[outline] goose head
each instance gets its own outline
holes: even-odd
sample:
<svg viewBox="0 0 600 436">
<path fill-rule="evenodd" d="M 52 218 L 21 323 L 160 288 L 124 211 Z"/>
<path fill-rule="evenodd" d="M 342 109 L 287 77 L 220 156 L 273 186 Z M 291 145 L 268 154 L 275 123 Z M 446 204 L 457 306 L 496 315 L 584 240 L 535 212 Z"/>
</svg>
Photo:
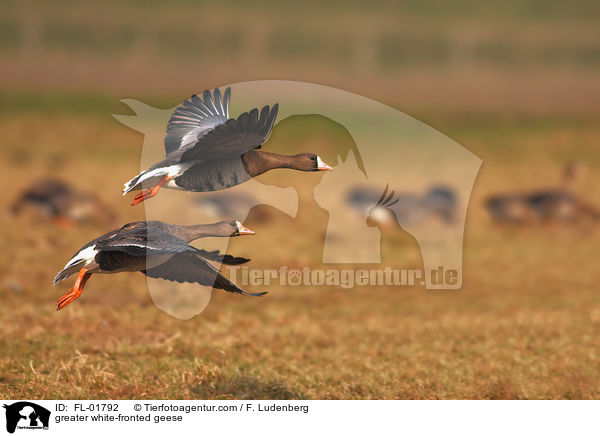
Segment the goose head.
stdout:
<svg viewBox="0 0 600 436">
<path fill-rule="evenodd" d="M 294 166 L 295 169 L 303 171 L 323 171 L 332 170 L 333 168 L 322 161 L 322 160 L 318 155 L 310 153 L 301 153 L 293 156 Z"/>
<path fill-rule="evenodd" d="M 563 171 L 563 183 L 568 185 L 573 184 L 582 180 L 586 174 L 587 170 L 586 166 L 580 162 L 571 162 L 566 165 Z"/>
</svg>

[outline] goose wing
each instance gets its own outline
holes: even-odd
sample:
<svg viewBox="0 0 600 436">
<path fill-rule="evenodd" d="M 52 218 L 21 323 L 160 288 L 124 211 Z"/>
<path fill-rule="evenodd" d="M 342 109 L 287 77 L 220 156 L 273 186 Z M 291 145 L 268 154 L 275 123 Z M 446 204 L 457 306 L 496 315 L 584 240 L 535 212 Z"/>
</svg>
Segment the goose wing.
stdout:
<svg viewBox="0 0 600 436">
<path fill-rule="evenodd" d="M 237 119 L 231 118 L 223 124 L 217 126 L 197 139 L 196 143 L 190 144 L 179 150 L 173 155 L 181 153 L 177 157 L 179 162 L 194 161 L 205 161 L 218 160 L 239 157 L 245 152 L 252 149 L 260 148 L 268 138 L 272 130 L 278 110 L 278 104 L 271 106 L 264 106 L 260 111 L 256 108 L 242 114 Z"/>
<path fill-rule="evenodd" d="M 146 276 L 154 278 L 160 278 L 172 281 L 180 282 L 197 283 L 206 286 L 210 286 L 217 289 L 222 289 L 228 292 L 252 296 L 260 296 L 266 293 L 249 293 L 244 291 L 225 277 L 204 258 L 201 253 L 195 253 L 182 253 L 176 254 L 165 262 L 155 267 L 142 271 Z"/>
<path fill-rule="evenodd" d="M 189 245 L 184 241 L 156 227 L 145 225 L 138 225 L 131 228 L 124 227 L 113 236 L 96 242 L 95 247 L 97 251 L 120 251 L 135 256 L 140 256 L 166 254 L 172 254 L 198 251 L 193 247 Z"/>
<path fill-rule="evenodd" d="M 240 257 L 235 257 L 228 254 L 224 255 L 220 254 L 219 250 L 208 251 L 204 250 L 197 250 L 200 255 L 205 258 L 209 260 L 219 262 L 223 264 L 230 265 L 239 265 L 247 262 L 251 259 Z"/>
<path fill-rule="evenodd" d="M 240 257 L 235 257 L 228 254 L 221 254 L 218 250 L 208 251 L 191 246 L 181 239 L 163 230 L 161 222 L 139 222 L 126 225 L 117 231 L 109 233 L 103 238 L 96 243 L 96 249 L 107 251 L 121 251 L 132 255 L 141 256 L 159 254 L 195 253 L 209 260 L 223 263 L 229 265 L 239 265 L 247 262 L 251 259 Z"/>
<path fill-rule="evenodd" d="M 205 91 L 201 97 L 194 95 L 175 110 L 168 123 L 166 136 L 164 142 L 165 149 L 167 154 L 171 153 L 187 145 L 195 142 L 208 131 L 226 122 L 229 118 L 228 114 L 231 89 L 227 88 L 223 96 L 217 87 L 213 92 Z"/>
</svg>

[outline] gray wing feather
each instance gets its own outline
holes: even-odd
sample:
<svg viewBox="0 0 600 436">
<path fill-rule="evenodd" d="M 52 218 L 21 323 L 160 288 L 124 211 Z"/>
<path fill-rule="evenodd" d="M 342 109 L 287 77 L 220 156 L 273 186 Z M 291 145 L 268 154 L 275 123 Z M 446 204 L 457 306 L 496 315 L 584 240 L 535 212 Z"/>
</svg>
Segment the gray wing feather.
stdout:
<svg viewBox="0 0 600 436">
<path fill-rule="evenodd" d="M 181 253 L 174 256 L 167 261 L 156 267 L 148 269 L 142 272 L 149 277 L 158 278 L 179 282 L 197 283 L 206 286 L 210 286 L 218 289 L 222 289 L 228 292 L 253 296 L 260 296 L 266 293 L 247 293 L 225 277 L 215 268 L 211 265 L 198 253 Z"/>
<path fill-rule="evenodd" d="M 198 251 L 194 248 L 178 238 L 157 228 L 147 226 L 145 229 L 134 229 L 127 231 L 122 231 L 113 237 L 96 243 L 96 249 L 100 251 L 119 251 L 127 253 L 134 256 L 143 256 L 161 254 L 172 254 Z"/>
<path fill-rule="evenodd" d="M 240 257 L 235 257 L 228 254 L 223 254 L 225 255 L 220 254 L 219 250 L 208 251 L 204 250 L 198 250 L 198 253 L 203 257 L 209 260 L 220 262 L 227 265 L 237 265 L 245 263 L 251 260 L 246 258 Z"/>
<path fill-rule="evenodd" d="M 227 88 L 222 98 L 220 89 L 216 88 L 213 92 L 205 91 L 201 97 L 194 95 L 175 110 L 169 121 L 167 128 L 167 134 L 164 141 L 165 149 L 167 154 L 171 153 L 186 145 L 196 142 L 200 136 L 217 126 L 226 122 L 230 116 L 228 114 L 231 89 Z"/>
<path fill-rule="evenodd" d="M 265 105 L 260 112 L 256 108 L 242 114 L 236 119 L 231 119 L 207 132 L 194 143 L 188 146 L 183 150 L 179 161 L 183 162 L 192 160 L 197 161 L 206 161 L 238 157 L 248 150 L 259 148 L 268 138 L 272 130 L 278 110 L 278 103 L 270 107 Z"/>
</svg>

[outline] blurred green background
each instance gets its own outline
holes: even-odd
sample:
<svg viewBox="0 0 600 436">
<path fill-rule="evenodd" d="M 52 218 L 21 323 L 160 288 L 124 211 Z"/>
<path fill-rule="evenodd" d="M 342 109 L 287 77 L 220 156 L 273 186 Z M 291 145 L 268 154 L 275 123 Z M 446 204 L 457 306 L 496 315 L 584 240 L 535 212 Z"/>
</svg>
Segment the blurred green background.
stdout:
<svg viewBox="0 0 600 436">
<path fill-rule="evenodd" d="M 13 110 L 25 106 L 45 107 L 92 108 L 103 112 L 119 98 L 130 97 L 175 104 L 197 91 L 229 83 L 259 79 L 286 79 L 321 83 L 365 95 L 433 121 L 436 113 L 492 112 L 505 114 L 591 116 L 600 106 L 600 84 L 597 78 L 600 67 L 600 3 L 590 0 L 567 2 L 557 0 L 459 1 L 347 1 L 290 3 L 275 1 L 210 3 L 191 1 L 57 1 L 3 0 L 0 15 L 0 46 L 2 110 Z M 21 96 L 35 93 L 35 100 Z"/>
</svg>

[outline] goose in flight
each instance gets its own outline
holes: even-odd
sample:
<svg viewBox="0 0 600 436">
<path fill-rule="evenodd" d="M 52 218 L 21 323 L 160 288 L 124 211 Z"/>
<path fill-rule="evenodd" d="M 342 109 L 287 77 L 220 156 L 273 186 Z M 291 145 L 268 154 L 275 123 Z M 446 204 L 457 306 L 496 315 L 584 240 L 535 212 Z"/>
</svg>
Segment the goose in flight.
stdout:
<svg viewBox="0 0 600 436">
<path fill-rule="evenodd" d="M 208 251 L 195 248 L 188 243 L 202 237 L 226 237 L 255 234 L 243 226 L 239 221 L 221 222 L 205 225 L 181 226 L 167 224 L 159 221 L 139 221 L 126 224 L 118 229 L 113 230 L 91 241 L 82 247 L 56 276 L 53 285 L 78 272 L 74 286 L 58 300 L 57 310 L 62 309 L 80 296 L 87 281 L 94 273 L 115 273 L 127 271 L 139 271 L 149 277 L 179 282 L 197 283 L 234 293 L 253 296 L 260 296 L 266 293 L 247 293 L 226 278 L 207 261 L 214 261 L 229 265 L 245 264 L 249 259 L 220 254 L 218 251 Z"/>
<path fill-rule="evenodd" d="M 332 170 L 330 166 L 325 164 L 317 154 L 305 153 L 289 156 L 266 152 L 257 151 L 267 140 L 272 130 L 278 110 L 278 104 L 263 107 L 260 111 L 256 108 L 243 113 L 236 118 L 229 118 L 229 106 L 231 89 L 227 88 L 223 94 L 217 87 L 213 92 L 205 91 L 201 97 L 194 95 L 175 110 L 168 123 L 166 136 L 164 142 L 166 157 L 128 182 L 124 185 L 123 196 L 131 191 L 149 187 L 134 197 L 132 206 L 156 195 L 161 187 L 196 192 L 202 192 L 222 190 L 239 184 L 272 169 L 283 168 L 305 171 Z"/>
</svg>

